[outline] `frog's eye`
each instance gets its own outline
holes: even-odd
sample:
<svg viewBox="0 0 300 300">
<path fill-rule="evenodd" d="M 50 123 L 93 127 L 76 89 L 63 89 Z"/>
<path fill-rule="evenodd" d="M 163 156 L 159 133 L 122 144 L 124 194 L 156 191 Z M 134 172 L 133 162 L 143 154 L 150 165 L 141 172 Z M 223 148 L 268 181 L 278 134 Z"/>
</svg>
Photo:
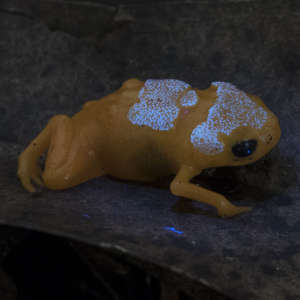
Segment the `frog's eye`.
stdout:
<svg viewBox="0 0 300 300">
<path fill-rule="evenodd" d="M 246 157 L 251 155 L 256 150 L 257 142 L 256 140 L 252 139 L 250 140 L 242 141 L 242 142 L 235 144 L 232 148 L 232 153 L 237 157 Z"/>
</svg>

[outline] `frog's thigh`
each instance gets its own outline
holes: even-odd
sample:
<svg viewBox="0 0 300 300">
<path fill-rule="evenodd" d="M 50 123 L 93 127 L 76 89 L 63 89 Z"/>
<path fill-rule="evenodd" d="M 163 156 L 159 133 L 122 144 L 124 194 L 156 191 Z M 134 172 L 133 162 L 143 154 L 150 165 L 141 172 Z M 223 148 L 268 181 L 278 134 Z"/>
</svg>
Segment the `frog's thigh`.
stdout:
<svg viewBox="0 0 300 300">
<path fill-rule="evenodd" d="M 56 117 L 56 120 L 53 120 L 51 124 L 51 139 L 44 170 L 42 177 L 46 186 L 51 189 L 65 189 L 79 184 L 92 178 L 102 175 L 101 169 L 93 151 L 89 151 L 87 147 L 82 145 L 81 141 L 75 131 L 72 123 L 72 119 L 67 116 L 62 115 Z"/>
</svg>

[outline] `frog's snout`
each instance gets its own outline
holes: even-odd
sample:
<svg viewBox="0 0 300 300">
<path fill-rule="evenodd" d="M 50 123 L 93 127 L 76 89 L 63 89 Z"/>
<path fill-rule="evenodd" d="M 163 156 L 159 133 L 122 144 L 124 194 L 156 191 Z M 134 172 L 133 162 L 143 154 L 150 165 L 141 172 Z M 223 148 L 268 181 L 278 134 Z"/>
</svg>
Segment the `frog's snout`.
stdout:
<svg viewBox="0 0 300 300">
<path fill-rule="evenodd" d="M 266 125 L 266 132 L 265 139 L 265 143 L 272 148 L 279 142 L 281 135 L 281 130 L 278 118 L 272 113 L 270 120 Z"/>
</svg>

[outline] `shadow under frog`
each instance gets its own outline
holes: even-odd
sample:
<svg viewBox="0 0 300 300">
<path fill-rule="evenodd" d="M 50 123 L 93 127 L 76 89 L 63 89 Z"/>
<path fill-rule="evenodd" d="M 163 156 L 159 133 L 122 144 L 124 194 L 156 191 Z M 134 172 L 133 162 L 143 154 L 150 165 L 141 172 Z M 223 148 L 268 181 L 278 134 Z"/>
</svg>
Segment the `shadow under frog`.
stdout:
<svg viewBox="0 0 300 300">
<path fill-rule="evenodd" d="M 69 188 L 96 177 L 106 175 L 125 180 L 152 182 L 162 176 L 176 174 L 170 185 L 171 192 L 175 195 L 206 203 L 216 208 L 219 216 L 228 217 L 247 211 L 251 208 L 231 204 L 223 195 L 209 190 L 192 183 L 191 180 L 205 169 L 228 166 L 239 166 L 251 163 L 259 159 L 269 152 L 278 143 L 281 132 L 277 117 L 270 111 L 259 97 L 245 93 L 229 83 L 215 82 L 206 90 L 195 89 L 185 82 L 172 79 L 156 80 L 150 79 L 145 82 L 135 79 L 130 79 L 123 83 L 120 89 L 96 101 L 89 101 L 84 105 L 82 110 L 70 118 L 65 115 L 58 115 L 51 118 L 46 127 L 30 144 L 19 157 L 18 175 L 24 187 L 31 192 L 35 191 L 34 183 L 56 190 Z M 39 157 L 47 151 L 44 170 L 42 171 L 38 164 Z"/>
</svg>

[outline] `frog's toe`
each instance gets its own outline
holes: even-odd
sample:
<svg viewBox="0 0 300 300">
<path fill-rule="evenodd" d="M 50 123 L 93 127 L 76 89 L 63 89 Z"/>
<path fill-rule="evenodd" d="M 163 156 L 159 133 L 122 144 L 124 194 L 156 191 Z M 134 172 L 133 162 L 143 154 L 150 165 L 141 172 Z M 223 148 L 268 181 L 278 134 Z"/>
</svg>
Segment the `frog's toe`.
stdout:
<svg viewBox="0 0 300 300">
<path fill-rule="evenodd" d="M 19 166 L 18 172 L 18 176 L 21 181 L 21 182 L 25 189 L 32 193 L 36 192 L 36 187 L 32 184 L 34 183 L 40 186 L 44 186 L 44 184 L 40 177 L 41 175 L 41 168 L 35 164 L 30 165 L 24 164 Z"/>
<path fill-rule="evenodd" d="M 32 179 L 34 182 L 35 183 L 40 186 L 42 187 L 46 186 L 45 185 L 43 181 L 39 175 L 34 175 L 32 178 Z"/>
<path fill-rule="evenodd" d="M 31 182 L 31 181 L 30 177 L 25 175 L 19 174 L 19 177 L 24 188 L 30 192 L 32 193 L 36 192 L 36 189 Z"/>
<path fill-rule="evenodd" d="M 243 206 L 236 206 L 232 205 L 231 207 L 223 210 L 218 210 L 218 214 L 220 217 L 224 217 L 224 218 L 228 217 L 232 217 L 236 215 L 238 215 L 242 213 L 249 212 L 252 208 L 253 207 Z"/>
</svg>

